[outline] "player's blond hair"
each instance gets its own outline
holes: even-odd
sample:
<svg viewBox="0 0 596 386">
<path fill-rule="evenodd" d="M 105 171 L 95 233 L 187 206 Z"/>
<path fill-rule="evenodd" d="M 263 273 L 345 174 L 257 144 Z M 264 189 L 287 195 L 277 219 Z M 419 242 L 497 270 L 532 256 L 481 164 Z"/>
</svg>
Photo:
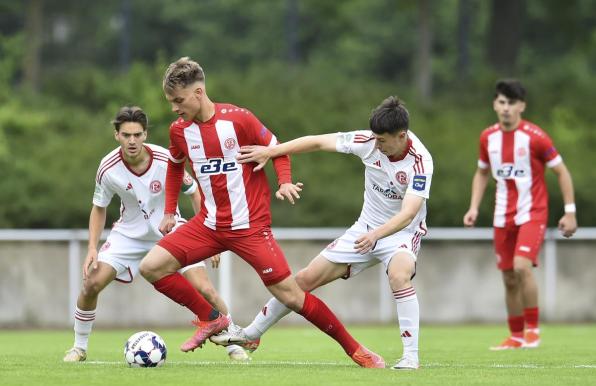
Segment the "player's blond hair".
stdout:
<svg viewBox="0 0 596 386">
<path fill-rule="evenodd" d="M 171 92 L 177 87 L 185 87 L 196 82 L 205 82 L 205 75 L 201 66 L 196 62 L 187 57 L 182 57 L 169 65 L 165 72 L 163 80 L 163 88 L 165 92 Z"/>
</svg>

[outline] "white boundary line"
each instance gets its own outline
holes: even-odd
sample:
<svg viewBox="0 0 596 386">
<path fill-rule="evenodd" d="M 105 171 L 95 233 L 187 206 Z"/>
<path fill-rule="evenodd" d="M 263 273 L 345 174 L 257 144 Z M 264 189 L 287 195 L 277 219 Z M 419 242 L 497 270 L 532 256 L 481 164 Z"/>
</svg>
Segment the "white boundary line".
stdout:
<svg viewBox="0 0 596 386">
<path fill-rule="evenodd" d="M 352 367 L 353 363 L 324 362 L 306 361 L 259 361 L 243 362 L 209 361 L 167 361 L 166 366 L 191 365 L 205 366 L 214 365 L 228 365 L 232 366 L 253 364 L 254 365 L 283 366 L 325 366 Z M 587 364 L 565 365 L 552 366 L 537 364 L 474 364 L 462 365 L 443 363 L 422 363 L 421 368 L 450 368 L 473 369 L 490 368 L 521 369 L 578 369 L 583 368 L 592 369 L 596 369 L 596 364 Z M 125 366 L 124 360 L 120 361 L 87 361 L 80 364 L 86 363 L 92 365 L 121 365 Z"/>
</svg>

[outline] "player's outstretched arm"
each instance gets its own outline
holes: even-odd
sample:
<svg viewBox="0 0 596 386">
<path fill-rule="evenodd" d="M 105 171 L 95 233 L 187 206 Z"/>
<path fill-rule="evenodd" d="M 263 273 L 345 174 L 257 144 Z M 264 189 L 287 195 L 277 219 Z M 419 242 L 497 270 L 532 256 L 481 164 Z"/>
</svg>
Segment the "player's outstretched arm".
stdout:
<svg viewBox="0 0 596 386">
<path fill-rule="evenodd" d="M 465 214 L 463 218 L 464 226 L 469 227 L 473 227 L 477 219 L 479 211 L 479 207 L 481 202 L 488 183 L 489 175 L 489 169 L 477 168 L 476 172 L 473 178 L 472 186 L 472 190 L 469 210 Z"/>
<path fill-rule="evenodd" d="M 363 254 L 370 251 L 378 240 L 402 230 L 410 224 L 416 216 L 425 200 L 425 198 L 414 194 L 405 194 L 402 204 L 401 210 L 384 224 L 379 227 L 368 232 L 356 239 L 354 247 L 359 253 Z"/>
<path fill-rule="evenodd" d="M 578 226 L 577 224 L 573 183 L 570 173 L 564 163 L 562 162 L 552 168 L 553 172 L 557 175 L 558 182 L 561 190 L 565 207 L 565 213 L 558 222 L 558 228 L 564 237 L 571 237 L 576 231 Z"/>
<path fill-rule="evenodd" d="M 88 251 L 83 264 L 83 279 L 87 278 L 90 272 L 90 268 L 97 269 L 97 257 L 98 253 L 97 248 L 100 238 L 106 222 L 106 208 L 95 205 L 93 205 L 90 215 L 89 224 L 89 230 Z"/>
<path fill-rule="evenodd" d="M 254 145 L 240 147 L 240 153 L 237 157 L 238 163 L 247 163 L 254 162 L 258 165 L 253 169 L 256 171 L 261 170 L 269 159 L 285 155 L 300 153 L 317 151 L 319 150 L 324 151 L 335 152 L 337 135 L 336 133 L 327 134 L 301 137 L 288 142 L 269 147 Z"/>
</svg>

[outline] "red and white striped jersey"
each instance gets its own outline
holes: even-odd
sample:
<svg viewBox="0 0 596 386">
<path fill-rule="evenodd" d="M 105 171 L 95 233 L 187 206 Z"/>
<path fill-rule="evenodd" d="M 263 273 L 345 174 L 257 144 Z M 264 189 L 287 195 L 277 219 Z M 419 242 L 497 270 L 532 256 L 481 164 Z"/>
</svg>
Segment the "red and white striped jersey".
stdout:
<svg viewBox="0 0 596 386">
<path fill-rule="evenodd" d="M 548 194 L 544 174 L 545 165 L 551 168 L 561 163 L 562 159 L 553 144 L 552 140 L 541 128 L 530 122 L 522 120 L 516 129 L 509 131 L 503 131 L 498 123 L 484 130 L 480 137 L 480 153 L 477 167 L 484 169 L 491 168 L 492 175 L 496 182 L 496 200 L 493 224 L 496 228 L 523 224 L 529 221 L 541 221 L 546 223 L 548 216 Z"/>
<path fill-rule="evenodd" d="M 202 200 L 199 220 L 206 226 L 212 229 L 243 229 L 261 226 L 269 226 L 271 222 L 270 205 L 270 191 L 266 175 L 263 170 L 253 171 L 255 164 L 240 164 L 235 160 L 241 146 L 250 145 L 275 146 L 278 140 L 249 110 L 229 104 L 215 103 L 215 115 L 205 122 L 177 120 L 170 127 L 170 173 L 177 173 L 176 169 L 183 167 L 185 160 L 189 160 L 194 174 L 199 184 Z M 291 177 L 289 157 L 283 156 L 273 160 L 279 184 L 291 182 Z M 168 177 L 166 214 L 171 212 L 175 197 L 170 196 L 170 181 Z"/>
<path fill-rule="evenodd" d="M 116 148 L 103 158 L 97 172 L 93 204 L 100 207 L 108 207 L 114 195 L 119 196 L 121 201 L 120 217 L 114 224 L 112 230 L 133 239 L 149 241 L 157 241 L 163 237 L 158 228 L 163 216 L 165 204 L 165 181 L 169 152 L 163 147 L 151 144 L 144 144 L 150 155 L 150 162 L 146 171 L 141 174 L 134 173 L 123 159 L 120 147 Z M 197 184 L 193 181 L 185 184 L 185 194 L 192 194 L 197 188 Z M 177 221 L 185 221 L 177 215 Z M 179 213 L 177 207 L 175 213 Z"/>
<path fill-rule="evenodd" d="M 400 211 L 403 199 L 406 194 L 413 194 L 428 199 L 430 191 L 433 169 L 432 157 L 426 148 L 413 132 L 408 131 L 408 148 L 402 157 L 395 159 L 387 157 L 376 146 L 376 140 L 371 130 L 360 130 L 346 133 L 338 133 L 336 148 L 338 152 L 354 154 L 361 158 L 365 168 L 365 178 L 364 201 L 359 220 L 374 228 L 381 226 Z M 414 219 L 405 229 L 426 234 L 426 200 Z"/>
</svg>

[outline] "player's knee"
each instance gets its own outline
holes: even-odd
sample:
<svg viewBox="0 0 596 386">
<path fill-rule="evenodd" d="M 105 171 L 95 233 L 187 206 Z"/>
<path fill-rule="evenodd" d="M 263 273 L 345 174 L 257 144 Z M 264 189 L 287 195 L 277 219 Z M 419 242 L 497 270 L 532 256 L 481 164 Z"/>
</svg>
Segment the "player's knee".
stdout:
<svg viewBox="0 0 596 386">
<path fill-rule="evenodd" d="M 85 280 L 82 290 L 82 292 L 83 296 L 88 297 L 94 297 L 98 295 L 101 291 L 104 286 L 103 284 L 98 281 L 94 279 L 88 278 L 90 279 Z"/>
<path fill-rule="evenodd" d="M 311 279 L 304 270 L 300 270 L 302 271 L 299 271 L 295 278 L 296 281 L 298 285 L 302 290 L 307 291 L 312 291 L 315 287 L 315 285 Z"/>
<path fill-rule="evenodd" d="M 394 272 L 390 272 L 388 276 L 391 287 L 392 288 L 403 288 L 407 286 L 410 282 L 410 279 L 412 275 L 411 273 L 406 271 L 407 270 L 397 270 Z"/>
<path fill-rule="evenodd" d="M 159 271 L 158 267 L 149 260 L 146 258 L 141 261 L 141 263 L 139 267 L 139 272 L 144 278 L 150 282 L 157 280 L 159 275 Z"/>
<path fill-rule="evenodd" d="M 503 276 L 503 280 L 506 290 L 510 291 L 517 290 L 519 286 L 519 279 L 518 274 L 514 271 L 516 270 L 512 270 L 510 273 Z"/>
</svg>

